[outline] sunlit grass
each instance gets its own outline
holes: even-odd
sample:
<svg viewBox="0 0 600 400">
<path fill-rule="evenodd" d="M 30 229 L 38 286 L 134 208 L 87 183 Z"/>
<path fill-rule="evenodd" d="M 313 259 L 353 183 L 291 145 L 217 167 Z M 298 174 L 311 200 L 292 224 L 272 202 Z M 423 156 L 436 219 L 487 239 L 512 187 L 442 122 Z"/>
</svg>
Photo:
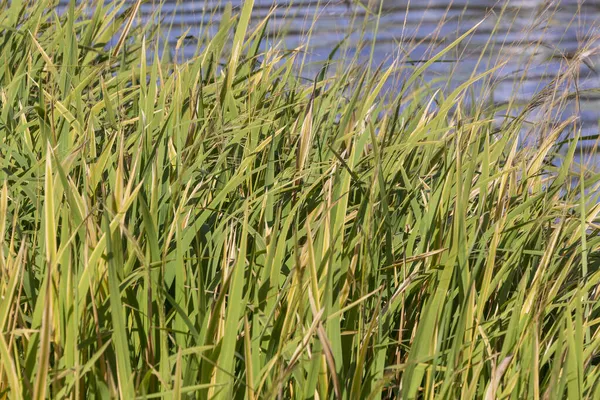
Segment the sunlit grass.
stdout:
<svg viewBox="0 0 600 400">
<path fill-rule="evenodd" d="M 453 39 L 423 62 L 410 66 L 398 59 L 383 66 L 360 66 L 357 59 L 305 79 L 299 71 L 304 52 L 261 47 L 268 21 L 250 24 L 251 0 L 237 13 L 227 7 L 217 33 L 198 45 L 197 56 L 179 64 L 170 61 L 176 49 L 161 50 L 156 26 L 133 24 L 134 14 L 119 6 L 86 3 L 88 13 L 73 5 L 60 17 L 49 2 L 12 2 L 0 8 L 0 398 L 218 398 L 225 399 L 296 398 L 486 398 L 600 398 L 599 224 L 597 194 L 600 176 L 584 168 L 570 168 L 578 154 L 579 126 L 575 118 L 560 122 L 553 117 L 577 93 L 565 89 L 573 79 L 573 63 L 523 109 L 473 100 L 473 85 L 484 83 L 483 94 L 493 86 L 492 74 L 503 64 L 489 65 L 453 90 L 435 91 L 421 77 L 431 65 L 459 48 L 475 29 Z M 396 93 L 384 90 L 408 70 L 413 71 Z M 521 146 L 523 133 L 536 134 L 536 146 Z M 532 124 L 527 118 L 540 110 L 548 116 Z"/>
</svg>

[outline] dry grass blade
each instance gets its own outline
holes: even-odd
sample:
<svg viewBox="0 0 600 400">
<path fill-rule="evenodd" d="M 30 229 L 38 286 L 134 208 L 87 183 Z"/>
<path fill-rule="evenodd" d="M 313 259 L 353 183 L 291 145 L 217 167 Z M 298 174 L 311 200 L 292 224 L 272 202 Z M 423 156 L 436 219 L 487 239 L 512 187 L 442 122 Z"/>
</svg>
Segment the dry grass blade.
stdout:
<svg viewBox="0 0 600 400">
<path fill-rule="evenodd" d="M 136 0 L 135 4 L 132 7 L 124 28 L 123 29 L 112 53 L 112 56 L 115 57 L 118 55 L 126 40 L 132 26 L 134 20 L 138 12 L 140 6 L 143 0 Z"/>
<path fill-rule="evenodd" d="M 485 395 L 485 400 L 493 400 L 497 398 L 496 393 L 499 385 L 504 374 L 510 363 L 513 358 L 513 355 L 509 355 L 503 359 L 499 365 L 494 370 L 491 382 L 488 385 Z"/>
</svg>

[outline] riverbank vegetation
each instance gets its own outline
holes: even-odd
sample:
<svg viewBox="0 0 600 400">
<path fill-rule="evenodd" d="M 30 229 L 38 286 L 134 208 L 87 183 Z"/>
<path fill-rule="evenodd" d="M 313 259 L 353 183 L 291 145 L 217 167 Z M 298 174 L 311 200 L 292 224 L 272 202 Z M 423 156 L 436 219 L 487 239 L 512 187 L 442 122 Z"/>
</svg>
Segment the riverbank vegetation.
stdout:
<svg viewBox="0 0 600 400">
<path fill-rule="evenodd" d="M 0 398 L 218 398 L 222 399 L 297 398 L 331 399 L 394 398 L 600 398 L 600 345 L 598 200 L 599 176 L 580 163 L 578 120 L 528 119 L 534 111 L 550 116 L 578 95 L 564 88 L 578 59 L 565 60 L 565 70 L 524 108 L 472 100 L 473 87 L 491 87 L 495 65 L 450 91 L 433 91 L 421 77 L 424 71 L 470 37 L 468 32 L 422 63 L 391 62 L 378 68 L 351 62 L 304 78 L 298 71 L 304 52 L 261 47 L 269 20 L 249 23 L 252 0 L 236 12 L 226 8 L 217 33 L 198 46 L 197 56 L 178 64 L 171 62 L 177 49 L 161 49 L 155 25 L 133 24 L 136 8 L 86 3 L 58 12 L 48 3 L 11 1 L 0 7 Z M 402 70 L 411 72 L 397 91 L 386 90 Z M 536 137 L 536 146 L 522 146 L 523 134 Z"/>
</svg>

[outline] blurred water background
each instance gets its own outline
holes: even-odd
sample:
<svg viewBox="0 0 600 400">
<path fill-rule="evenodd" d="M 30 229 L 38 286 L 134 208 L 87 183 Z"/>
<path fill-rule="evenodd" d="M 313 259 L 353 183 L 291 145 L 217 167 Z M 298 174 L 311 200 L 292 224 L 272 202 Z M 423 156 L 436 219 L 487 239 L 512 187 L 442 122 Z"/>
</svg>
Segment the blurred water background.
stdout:
<svg viewBox="0 0 600 400">
<path fill-rule="evenodd" d="M 531 104 L 532 99 L 545 95 L 561 97 L 560 115 L 549 115 L 541 109 L 537 118 L 564 120 L 573 117 L 577 119 L 575 126 L 588 140 L 582 144 L 590 151 L 596 149 L 600 114 L 600 0 L 364 0 L 296 0 L 288 2 L 268 0 L 255 0 L 252 19 L 255 24 L 269 16 L 267 36 L 262 48 L 300 49 L 301 74 L 308 79 L 313 78 L 335 47 L 343 42 L 334 59 L 339 66 L 350 62 L 374 67 L 385 66 L 395 60 L 405 68 L 388 85 L 388 89 L 396 90 L 410 73 L 473 27 L 478 26 L 465 40 L 427 69 L 423 83 L 446 92 L 478 73 L 502 65 L 489 79 L 474 86 L 473 94 L 499 106 L 511 104 Z M 144 23 L 154 19 L 169 27 L 161 33 L 173 57 L 182 62 L 192 57 L 199 51 L 204 40 L 216 34 L 221 19 L 230 5 L 234 12 L 242 7 L 243 1 L 161 0 L 146 0 L 140 5 L 137 22 Z M 66 6 L 68 0 L 59 0 Z"/>
</svg>

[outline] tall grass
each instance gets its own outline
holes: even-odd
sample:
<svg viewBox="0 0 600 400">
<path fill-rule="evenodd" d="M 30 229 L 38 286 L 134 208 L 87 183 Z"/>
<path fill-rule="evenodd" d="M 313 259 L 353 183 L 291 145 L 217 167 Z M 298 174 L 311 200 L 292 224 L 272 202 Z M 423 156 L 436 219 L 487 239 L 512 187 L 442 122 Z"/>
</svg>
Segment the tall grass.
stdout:
<svg viewBox="0 0 600 400">
<path fill-rule="evenodd" d="M 573 76 L 569 68 L 515 118 L 497 119 L 498 110 L 486 101 L 466 102 L 469 90 L 478 80 L 488 82 L 495 67 L 474 76 L 450 93 L 434 92 L 419 79 L 429 65 L 468 38 L 465 34 L 415 70 L 400 92 L 383 95 L 383 87 L 407 66 L 396 62 L 385 68 L 359 68 L 355 62 L 307 82 L 297 74 L 298 51 L 259 50 L 269 20 L 248 24 L 253 1 L 246 1 L 238 16 L 226 9 L 218 33 L 199 46 L 196 58 L 175 65 L 156 38 L 156 26 L 133 24 L 135 5 L 72 2 L 61 16 L 50 2 L 11 2 L 0 5 L 0 397 L 13 399 L 164 398 L 258 399 L 263 398 L 361 399 L 366 398 L 541 398 L 600 399 L 600 295 L 599 175 L 582 168 L 572 169 L 579 139 L 577 122 L 554 123 L 551 118 L 529 124 L 528 113 L 541 107 L 555 112 L 572 94 L 561 85 Z M 523 131 L 545 132 L 536 147 L 523 147 L 519 141 Z"/>
</svg>

